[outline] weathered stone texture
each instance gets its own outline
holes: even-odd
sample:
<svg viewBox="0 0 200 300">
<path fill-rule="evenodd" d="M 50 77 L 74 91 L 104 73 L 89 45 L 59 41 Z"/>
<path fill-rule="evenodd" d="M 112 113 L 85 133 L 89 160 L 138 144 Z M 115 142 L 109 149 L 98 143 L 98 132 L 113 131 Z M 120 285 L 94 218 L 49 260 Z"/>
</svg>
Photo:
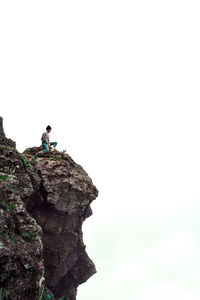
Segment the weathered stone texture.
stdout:
<svg viewBox="0 0 200 300">
<path fill-rule="evenodd" d="M 3 129 L 2 118 L 0 118 L 0 295 L 8 300 L 26 300 L 30 299 L 41 300 L 51 299 L 76 300 L 77 286 L 84 282 L 96 272 L 95 266 L 86 253 L 83 241 L 82 226 L 83 221 L 92 214 L 90 203 L 97 197 L 98 192 L 88 175 L 80 165 L 76 164 L 68 154 L 56 151 L 49 154 L 36 154 L 40 147 L 29 148 L 22 155 L 17 151 L 14 142 L 6 137 Z"/>
</svg>

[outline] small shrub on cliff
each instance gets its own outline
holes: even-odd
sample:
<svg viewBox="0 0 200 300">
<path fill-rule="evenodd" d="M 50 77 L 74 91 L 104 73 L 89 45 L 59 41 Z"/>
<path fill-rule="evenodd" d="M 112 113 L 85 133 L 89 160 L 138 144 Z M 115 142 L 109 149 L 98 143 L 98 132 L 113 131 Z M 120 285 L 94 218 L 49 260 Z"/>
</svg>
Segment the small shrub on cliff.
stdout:
<svg viewBox="0 0 200 300">
<path fill-rule="evenodd" d="M 20 155 L 20 156 L 22 159 L 25 165 L 25 166 L 30 167 L 31 165 L 27 159 L 24 155 Z"/>
<path fill-rule="evenodd" d="M 7 175 L 0 175 L 0 183 L 6 180 L 9 176 Z"/>
<path fill-rule="evenodd" d="M 37 161 L 38 155 L 36 153 L 33 158 L 31 160 L 31 164 L 34 165 L 38 162 Z"/>
</svg>

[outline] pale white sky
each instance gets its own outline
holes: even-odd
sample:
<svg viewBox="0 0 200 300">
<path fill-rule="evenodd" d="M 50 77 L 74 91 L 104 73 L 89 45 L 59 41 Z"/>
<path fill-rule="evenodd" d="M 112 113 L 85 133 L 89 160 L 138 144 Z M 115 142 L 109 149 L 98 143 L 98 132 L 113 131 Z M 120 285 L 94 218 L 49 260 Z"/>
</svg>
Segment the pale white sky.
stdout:
<svg viewBox="0 0 200 300">
<path fill-rule="evenodd" d="M 95 263 L 98 273 L 78 288 L 77 300 L 120 300 L 124 299 L 137 300 L 178 300 L 200 300 L 200 188 L 200 141 L 199 137 L 200 121 L 200 97 L 199 84 L 200 76 L 199 1 L 145 1 L 110 1 L 29 1 L 0 1 L 0 114 L 4 119 L 4 126 L 7 136 L 16 141 L 18 150 L 22 151 L 27 147 L 40 144 L 41 134 L 49 123 L 52 127 L 51 140 L 57 141 L 59 150 L 66 149 L 69 155 L 87 171 L 100 192 L 98 199 L 92 204 L 93 214 L 84 224 L 84 238 L 88 253 Z"/>
</svg>

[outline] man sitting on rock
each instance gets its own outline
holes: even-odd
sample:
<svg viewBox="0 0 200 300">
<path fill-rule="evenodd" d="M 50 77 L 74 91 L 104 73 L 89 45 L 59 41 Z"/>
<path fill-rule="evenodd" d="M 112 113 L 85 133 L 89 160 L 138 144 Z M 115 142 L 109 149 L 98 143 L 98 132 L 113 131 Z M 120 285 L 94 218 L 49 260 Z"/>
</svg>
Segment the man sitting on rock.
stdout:
<svg viewBox="0 0 200 300">
<path fill-rule="evenodd" d="M 46 131 L 42 134 L 42 139 L 41 137 L 43 148 L 44 146 L 44 150 L 42 150 L 43 154 L 45 152 L 54 151 L 54 149 L 57 145 L 57 142 L 50 142 L 49 139 L 49 134 L 51 130 L 51 128 L 49 125 L 46 127 Z"/>
</svg>

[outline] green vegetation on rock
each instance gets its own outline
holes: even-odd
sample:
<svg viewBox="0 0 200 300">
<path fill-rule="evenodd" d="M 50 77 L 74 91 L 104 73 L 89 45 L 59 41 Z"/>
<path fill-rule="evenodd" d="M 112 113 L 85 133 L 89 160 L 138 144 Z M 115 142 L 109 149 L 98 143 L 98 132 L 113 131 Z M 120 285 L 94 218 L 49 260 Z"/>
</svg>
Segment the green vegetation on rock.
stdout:
<svg viewBox="0 0 200 300">
<path fill-rule="evenodd" d="M 6 200 L 2 200 L 1 202 L 3 206 L 5 211 L 9 211 L 15 208 L 17 204 L 14 202 L 7 202 Z"/>
<path fill-rule="evenodd" d="M 38 157 L 36 153 L 33 158 L 31 160 L 31 164 L 34 165 L 37 163 L 37 159 Z"/>
<path fill-rule="evenodd" d="M 20 156 L 22 159 L 25 165 L 25 166 L 30 167 L 31 165 L 27 159 L 24 155 L 20 155 Z"/>
<path fill-rule="evenodd" d="M 32 242 L 36 240 L 40 235 L 41 237 L 41 230 L 31 230 L 30 228 L 30 231 L 26 231 L 22 233 L 21 232 L 21 236 L 24 240 L 28 242 Z M 30 227 L 31 229 L 31 224 Z"/>
<path fill-rule="evenodd" d="M 46 287 L 44 285 L 43 293 L 42 294 L 42 298 L 41 296 L 40 300 L 46 300 L 53 299 L 51 295 L 46 291 Z"/>
<path fill-rule="evenodd" d="M 0 183 L 6 180 L 9 176 L 7 175 L 0 175 Z"/>
<path fill-rule="evenodd" d="M 5 147 L 13 151 L 18 153 L 17 149 L 13 147 L 9 146 L 7 146 Z"/>
</svg>

